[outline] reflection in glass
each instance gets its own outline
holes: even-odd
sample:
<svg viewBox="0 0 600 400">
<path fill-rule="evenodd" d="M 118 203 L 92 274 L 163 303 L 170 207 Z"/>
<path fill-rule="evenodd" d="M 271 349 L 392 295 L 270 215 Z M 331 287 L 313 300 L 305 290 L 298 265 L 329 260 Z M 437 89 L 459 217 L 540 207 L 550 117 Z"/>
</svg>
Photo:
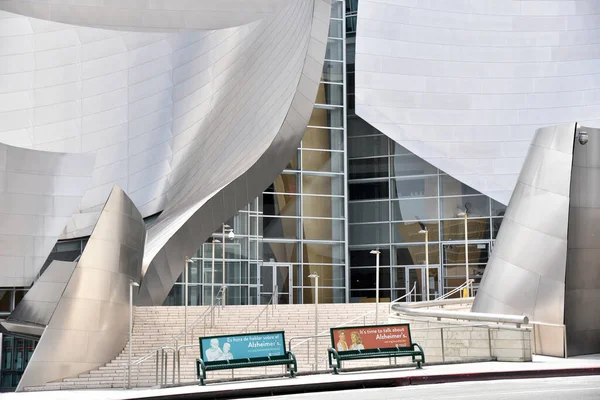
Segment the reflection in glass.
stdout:
<svg viewBox="0 0 600 400">
<path fill-rule="evenodd" d="M 459 196 L 463 195 L 480 194 L 478 191 L 448 175 L 440 175 L 441 187 L 441 196 Z"/>
<path fill-rule="evenodd" d="M 464 264 L 466 259 L 465 248 L 464 244 L 445 244 L 443 247 L 444 251 L 443 254 L 444 258 L 443 261 L 444 265 Z M 489 256 L 489 243 L 479 243 L 477 244 L 469 244 L 468 248 L 469 250 L 469 264 L 487 264 Z"/>
<path fill-rule="evenodd" d="M 437 176 L 430 176 L 426 177 L 412 177 L 408 178 L 400 177 L 392 179 L 392 196 L 396 198 L 419 197 L 437 197 L 438 193 L 438 180 Z"/>
<path fill-rule="evenodd" d="M 436 198 L 428 198 L 426 199 L 406 199 L 394 201 L 391 202 L 392 213 L 392 217 L 394 221 L 411 220 L 438 219 L 438 206 Z"/>
<path fill-rule="evenodd" d="M 401 243 L 424 242 L 424 235 L 418 232 L 422 229 L 421 223 L 415 221 L 413 222 L 407 222 L 393 223 L 392 226 L 393 237 L 392 238 L 394 243 Z M 426 222 L 422 222 L 428 231 L 429 241 L 431 242 L 435 242 L 439 240 L 439 230 L 437 221 L 428 221 Z"/>
<path fill-rule="evenodd" d="M 267 262 L 284 262 L 297 263 L 299 259 L 299 254 L 298 250 L 299 246 L 298 242 L 270 242 L 264 241 L 262 244 L 262 259 Z"/>
<path fill-rule="evenodd" d="M 376 266 L 376 259 L 374 255 L 369 253 L 373 248 L 363 248 L 361 249 L 354 249 L 350 250 L 350 264 L 352 267 L 365 266 Z M 384 248 L 379 248 L 380 254 L 380 266 L 390 266 L 390 252 L 388 247 Z"/>
<path fill-rule="evenodd" d="M 389 223 L 378 223 L 376 224 L 365 224 L 349 225 L 349 241 L 351 245 L 372 244 L 376 245 L 389 243 Z"/>
<path fill-rule="evenodd" d="M 303 189 L 303 193 L 308 194 L 337 195 L 344 195 L 343 186 L 344 183 L 343 176 L 338 175 L 332 176 L 323 176 L 303 174 L 302 179 Z"/>
<path fill-rule="evenodd" d="M 480 219 L 474 219 L 468 218 L 468 240 L 490 239 L 490 218 Z M 442 220 L 442 224 L 443 240 L 464 240 L 465 235 L 464 232 L 464 220 L 460 219 L 456 220 Z"/>
<path fill-rule="evenodd" d="M 288 216 L 300 216 L 300 195 L 284 194 L 279 194 L 263 193 L 263 215 Z"/>
<path fill-rule="evenodd" d="M 303 238 L 306 240 L 323 240 L 344 241 L 344 225 L 343 220 L 323 219 L 313 219 L 304 217 L 302 221 Z"/>
<path fill-rule="evenodd" d="M 485 217 L 490 215 L 490 210 L 489 197 L 482 195 L 476 196 L 446 197 L 441 199 L 442 218 L 461 218 L 457 215 L 465 210 L 465 206 L 468 211 L 468 218 L 479 217 Z"/>
<path fill-rule="evenodd" d="M 310 126 L 324 127 L 343 128 L 343 108 L 339 107 L 329 106 L 315 106 L 308 124 Z"/>
<path fill-rule="evenodd" d="M 343 150 L 343 131 L 341 130 L 322 128 L 307 128 L 302 141 L 302 147 L 306 149 Z"/>
<path fill-rule="evenodd" d="M 289 193 L 298 193 L 298 175 L 294 173 L 281 173 L 276 179 L 265 191 L 266 192 Z"/>
<path fill-rule="evenodd" d="M 359 117 L 354 115 L 348 115 L 348 125 L 347 129 L 349 137 L 356 136 L 375 135 L 379 135 L 383 136 L 380 131 L 379 131 L 371 125 Z M 348 150 L 350 151 L 350 147 Z"/>
<path fill-rule="evenodd" d="M 388 153 L 388 147 L 389 139 L 383 135 L 372 135 L 374 136 L 351 137 L 348 140 L 348 158 L 367 157 L 377 156 L 376 157 L 386 156 Z"/>
<path fill-rule="evenodd" d="M 343 153 L 339 152 L 320 151 L 310 150 L 302 150 L 303 169 L 306 171 L 333 172 L 343 172 Z"/>
<path fill-rule="evenodd" d="M 395 260 L 394 265 L 426 265 L 425 249 L 425 245 L 394 245 Z M 439 247 L 437 243 L 429 243 L 429 266 L 439 264 Z"/>
<path fill-rule="evenodd" d="M 324 83 L 320 83 L 318 90 L 317 95 L 315 102 L 317 104 L 328 105 L 332 105 L 343 106 L 343 85 L 337 84 Z"/>
<path fill-rule="evenodd" d="M 388 176 L 389 165 L 387 157 L 379 157 L 381 158 L 357 159 L 353 159 L 349 160 L 349 179 L 360 179 L 384 177 Z"/>
<path fill-rule="evenodd" d="M 274 238 L 297 239 L 299 238 L 300 220 L 299 218 L 286 218 L 263 216 L 263 237 L 268 238 Z"/>
<path fill-rule="evenodd" d="M 303 196 L 303 216 L 308 217 L 337 218 L 343 218 L 344 208 L 344 199 L 340 197 L 312 196 Z"/>
<path fill-rule="evenodd" d="M 498 216 L 503 217 L 506 211 L 507 208 L 508 207 L 492 199 L 491 200 L 491 207 L 492 213 L 491 211 L 492 216 Z"/>
<path fill-rule="evenodd" d="M 433 166 L 415 155 L 410 154 L 408 155 L 403 155 L 392 157 L 391 164 L 391 176 L 424 175 L 437 174 L 437 169 Z"/>
<path fill-rule="evenodd" d="M 349 194 L 350 200 L 357 200 L 380 199 L 385 199 L 389 198 L 389 184 L 387 179 L 382 181 L 370 182 L 361 183 L 355 182 L 349 184 Z"/>
<path fill-rule="evenodd" d="M 328 61 L 324 62 L 322 78 L 325 81 L 331 82 L 342 83 L 343 81 L 343 62 Z"/>
<path fill-rule="evenodd" d="M 325 59 L 330 60 L 343 60 L 343 40 L 329 38 L 327 42 L 326 52 Z"/>
<path fill-rule="evenodd" d="M 303 243 L 303 259 L 305 263 L 314 264 L 337 264 L 344 263 L 344 244 L 327 244 L 307 243 Z"/>
<path fill-rule="evenodd" d="M 372 201 L 368 202 L 349 202 L 348 206 L 349 208 L 349 223 L 366 222 L 378 222 L 389 221 L 389 207 L 390 205 L 388 201 Z"/>
</svg>

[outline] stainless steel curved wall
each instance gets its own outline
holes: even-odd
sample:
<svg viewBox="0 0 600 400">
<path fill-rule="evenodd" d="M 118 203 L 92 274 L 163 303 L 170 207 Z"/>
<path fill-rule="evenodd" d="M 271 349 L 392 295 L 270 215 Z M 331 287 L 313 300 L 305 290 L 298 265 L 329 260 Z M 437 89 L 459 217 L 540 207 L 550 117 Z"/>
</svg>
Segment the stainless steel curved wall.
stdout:
<svg viewBox="0 0 600 400">
<path fill-rule="evenodd" d="M 356 46 L 356 114 L 409 150 L 457 179 L 504 204 L 508 203 L 534 132 L 539 127 L 576 121 L 593 126 L 600 124 L 600 95 L 597 89 L 600 82 L 600 44 L 597 39 L 600 11 L 597 0 L 555 0 L 418 1 L 412 0 L 359 0 Z"/>
<path fill-rule="evenodd" d="M 571 176 L 571 187 L 565 285 L 564 314 L 567 338 L 567 355 L 572 356 L 584 354 L 595 354 L 600 352 L 600 321 L 598 308 L 600 303 L 600 236 L 600 130 L 578 126 L 578 131 L 588 133 L 589 142 L 582 146 L 576 139 L 574 147 L 574 158 Z"/>
<path fill-rule="evenodd" d="M 90 187 L 94 160 L 94 155 L 56 153 L 19 148 L 0 143 L 0 286 L 29 286 L 37 275 L 65 226 L 77 208 L 86 190 Z M 7 121 L 0 119 L 0 127 Z"/>
<path fill-rule="evenodd" d="M 217 135 L 224 129 L 231 130 L 231 134 L 221 139 L 227 151 L 205 155 L 212 158 L 211 164 L 217 166 L 213 175 L 207 176 L 202 164 L 193 165 L 187 176 L 183 175 L 177 189 L 181 191 L 169 203 L 157 221 L 148 231 L 147 250 L 144 257 L 144 275 L 138 304 L 160 305 L 183 270 L 185 255 L 191 256 L 197 249 L 199 244 L 213 232 L 219 224 L 247 204 L 272 182 L 288 162 L 300 142 L 313 108 L 323 66 L 331 8 L 330 2 L 325 0 L 296 2 L 294 10 L 273 20 L 263 36 L 263 44 L 245 66 L 256 75 L 253 79 L 263 84 L 247 83 L 248 89 L 243 97 L 232 93 L 229 103 L 223 104 L 227 108 L 235 108 L 239 111 L 227 122 L 218 120 L 207 127 Z M 283 58 L 287 63 L 284 68 L 277 60 Z M 286 34 L 282 36 L 278 30 L 286 26 Z M 220 163 L 227 163 L 227 168 L 217 168 Z M 222 154 L 228 154 L 228 160 L 222 160 Z M 271 90 L 276 90 L 277 96 L 273 97 Z M 252 123 L 248 124 L 250 114 Z"/>
<path fill-rule="evenodd" d="M 129 283 L 139 279 L 144 248 L 145 230 L 143 219 L 133 203 L 121 189 L 115 186 L 111 192 L 85 249 L 71 276 L 50 320 L 19 383 L 18 391 L 30 386 L 37 386 L 88 371 L 109 362 L 123 349 L 128 339 L 129 299 Z"/>
</svg>

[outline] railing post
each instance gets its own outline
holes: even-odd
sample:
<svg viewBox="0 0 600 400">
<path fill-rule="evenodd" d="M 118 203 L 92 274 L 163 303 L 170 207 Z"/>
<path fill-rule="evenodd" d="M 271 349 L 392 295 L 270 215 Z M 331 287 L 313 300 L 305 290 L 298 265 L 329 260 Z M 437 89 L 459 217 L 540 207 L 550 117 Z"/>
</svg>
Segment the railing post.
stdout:
<svg viewBox="0 0 600 400">
<path fill-rule="evenodd" d="M 181 365 L 180 350 L 181 349 L 177 349 L 177 378 L 178 376 L 177 383 L 180 384 L 181 382 L 181 373 L 180 369 Z"/>
<path fill-rule="evenodd" d="M 441 340 L 442 357 L 442 361 L 445 362 L 445 353 L 444 338 L 443 331 L 444 327 L 440 328 Z"/>
<path fill-rule="evenodd" d="M 155 385 L 158 385 L 159 380 L 159 376 L 158 371 L 159 373 L 159 366 L 158 368 L 159 362 L 159 350 L 156 350 L 156 363 L 155 380 Z"/>
<path fill-rule="evenodd" d="M 173 356 L 173 363 L 172 380 L 172 384 L 175 384 L 175 380 L 176 362 L 176 352 L 174 349 Z"/>
<path fill-rule="evenodd" d="M 488 326 L 488 343 L 490 351 L 490 358 L 494 357 L 493 356 L 492 345 L 491 336 L 491 332 L 489 324 Z"/>
</svg>

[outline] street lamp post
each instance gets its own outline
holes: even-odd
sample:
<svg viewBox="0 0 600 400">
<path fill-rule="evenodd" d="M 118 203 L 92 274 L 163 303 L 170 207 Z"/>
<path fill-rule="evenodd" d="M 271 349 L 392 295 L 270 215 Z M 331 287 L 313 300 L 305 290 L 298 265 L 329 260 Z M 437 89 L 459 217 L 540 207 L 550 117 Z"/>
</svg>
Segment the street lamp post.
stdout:
<svg viewBox="0 0 600 400">
<path fill-rule="evenodd" d="M 380 253 L 381 253 L 378 248 L 370 251 L 370 254 L 375 254 L 376 256 L 376 310 L 375 317 L 376 315 L 376 320 L 375 324 L 377 325 L 378 324 L 378 320 L 379 298 L 379 271 L 380 257 Z"/>
<path fill-rule="evenodd" d="M 184 344 L 187 345 L 187 319 L 188 299 L 189 276 L 188 274 L 189 264 L 195 262 L 187 257 L 186 257 L 185 261 L 184 282 L 184 336 L 185 334 Z"/>
<path fill-rule="evenodd" d="M 464 221 L 465 243 L 465 267 L 466 279 L 467 297 L 471 297 L 472 293 L 471 292 L 471 288 L 469 282 L 469 264 L 468 241 L 468 226 L 467 221 L 468 215 L 468 211 L 465 207 L 465 212 L 459 212 L 458 215 L 459 217 L 463 217 Z"/>
<path fill-rule="evenodd" d="M 318 342 L 318 338 L 316 335 L 318 335 L 318 301 L 319 279 L 319 275 L 316 273 L 312 273 L 307 277 L 315 279 L 315 346 L 314 357 L 315 367 L 315 371 L 317 370 L 318 362 L 318 353 L 317 348 Z"/>
<path fill-rule="evenodd" d="M 133 321 L 133 287 L 139 287 L 138 283 L 134 281 L 130 281 L 129 286 L 129 340 L 128 363 L 128 381 L 127 388 L 130 389 L 131 387 L 131 369 L 132 349 L 133 345 L 132 341 Z"/>
<path fill-rule="evenodd" d="M 217 239 L 213 239 L 212 242 L 212 258 L 211 279 L 211 327 L 214 327 L 214 294 L 215 272 L 215 243 L 219 243 L 221 242 Z"/>
<path fill-rule="evenodd" d="M 226 233 L 228 233 L 227 237 L 231 240 L 233 240 L 235 236 L 233 230 L 228 224 L 222 224 L 222 238 L 223 242 L 222 251 L 222 264 L 223 262 L 222 271 L 222 285 L 223 289 L 222 298 L 222 305 L 226 305 L 226 268 L 225 255 L 226 237 Z"/>
<path fill-rule="evenodd" d="M 430 295 L 429 274 L 429 267 L 428 246 L 428 231 L 426 228 L 419 231 L 419 233 L 425 235 L 425 251 L 426 273 L 426 301 L 430 301 Z"/>
</svg>

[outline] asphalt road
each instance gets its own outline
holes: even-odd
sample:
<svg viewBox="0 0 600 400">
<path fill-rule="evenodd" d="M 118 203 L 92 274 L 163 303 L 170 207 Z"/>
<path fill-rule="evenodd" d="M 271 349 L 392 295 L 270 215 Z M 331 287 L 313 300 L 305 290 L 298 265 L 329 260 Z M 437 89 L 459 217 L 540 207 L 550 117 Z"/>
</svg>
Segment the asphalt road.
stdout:
<svg viewBox="0 0 600 400">
<path fill-rule="evenodd" d="M 444 400 L 457 399 L 514 400 L 553 400 L 557 399 L 578 400 L 585 400 L 600 399 L 600 376 L 584 376 L 578 377 L 536 379 L 504 380 L 423 385 L 392 388 L 353 390 L 268 397 L 260 398 L 267 400 L 392 400 L 440 399 Z"/>
</svg>

